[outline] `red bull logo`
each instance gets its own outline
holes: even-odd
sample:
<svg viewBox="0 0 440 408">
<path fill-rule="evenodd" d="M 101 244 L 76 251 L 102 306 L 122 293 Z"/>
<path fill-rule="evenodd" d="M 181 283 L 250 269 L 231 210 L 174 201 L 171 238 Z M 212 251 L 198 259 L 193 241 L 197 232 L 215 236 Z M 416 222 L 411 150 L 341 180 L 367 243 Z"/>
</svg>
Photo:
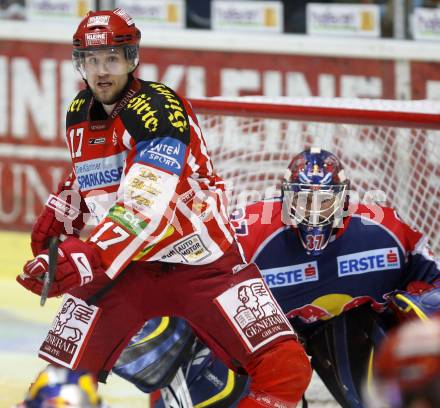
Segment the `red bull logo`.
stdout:
<svg viewBox="0 0 440 408">
<path fill-rule="evenodd" d="M 295 317 L 299 317 L 303 322 L 308 323 L 313 323 L 319 320 L 324 320 L 333 317 L 329 312 L 322 308 L 314 305 L 309 304 L 299 308 L 295 309 L 286 314 L 289 319 Z"/>
<path fill-rule="evenodd" d="M 374 310 L 381 313 L 386 307 L 386 303 L 380 303 L 369 296 L 361 296 L 353 298 L 347 294 L 328 294 L 315 299 L 311 303 L 296 309 L 294 309 L 286 314 L 287 318 L 299 317 L 304 323 L 313 323 L 319 320 L 328 320 L 346 311 L 360 306 L 364 304 L 369 303 Z"/>
<path fill-rule="evenodd" d="M 384 311 L 386 307 L 386 303 L 380 303 L 376 301 L 376 300 L 369 296 L 361 296 L 353 298 L 350 302 L 349 302 L 344 305 L 343 310 L 344 312 L 351 309 L 358 307 L 364 304 L 369 303 L 374 310 L 379 313 Z"/>
</svg>

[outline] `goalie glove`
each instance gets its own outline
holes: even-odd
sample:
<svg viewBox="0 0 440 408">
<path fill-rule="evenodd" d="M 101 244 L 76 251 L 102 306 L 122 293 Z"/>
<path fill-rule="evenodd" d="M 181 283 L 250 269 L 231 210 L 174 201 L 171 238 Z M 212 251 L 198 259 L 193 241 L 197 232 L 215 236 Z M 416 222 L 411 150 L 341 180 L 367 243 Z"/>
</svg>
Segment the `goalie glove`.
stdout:
<svg viewBox="0 0 440 408">
<path fill-rule="evenodd" d="M 76 190 L 70 190 L 71 184 L 71 176 L 67 181 L 60 185 L 57 193 L 50 195 L 42 211 L 33 226 L 31 236 L 31 246 L 34 257 L 47 248 L 49 239 L 54 236 L 58 237 L 62 234 L 67 235 L 72 235 L 78 237 L 80 232 L 84 225 L 83 214 L 88 212 L 87 206 L 82 198 Z"/>
<path fill-rule="evenodd" d="M 397 290 L 385 295 L 385 298 L 391 301 L 391 305 L 396 312 L 398 317 L 402 320 L 409 318 L 417 317 L 423 320 L 436 313 L 440 312 L 440 280 L 437 280 L 432 283 L 428 283 L 420 281 L 412 281 L 407 287 L 407 291 Z"/>
<path fill-rule="evenodd" d="M 76 237 L 71 237 L 59 245 L 56 269 L 55 278 L 47 297 L 59 296 L 75 288 L 91 282 L 96 276 L 104 273 L 99 255 L 96 250 Z M 49 261 L 47 251 L 45 251 L 34 259 L 26 263 L 23 269 L 23 273 L 17 277 L 17 282 L 26 288 L 36 294 L 41 295 L 43 287 L 43 279 L 44 275 L 49 269 Z"/>
</svg>

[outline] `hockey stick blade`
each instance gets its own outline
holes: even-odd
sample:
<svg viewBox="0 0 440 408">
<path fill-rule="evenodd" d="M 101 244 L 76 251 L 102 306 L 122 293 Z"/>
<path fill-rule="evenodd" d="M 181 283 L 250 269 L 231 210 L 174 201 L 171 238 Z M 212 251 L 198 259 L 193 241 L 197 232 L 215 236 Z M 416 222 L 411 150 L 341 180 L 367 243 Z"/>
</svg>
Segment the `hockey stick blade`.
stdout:
<svg viewBox="0 0 440 408">
<path fill-rule="evenodd" d="M 58 253 L 58 249 L 59 241 L 58 237 L 51 237 L 49 245 L 49 262 L 48 271 L 44 274 L 43 286 L 40 301 L 40 305 L 44 306 L 47 299 L 50 288 L 54 280 L 55 276 L 56 268 Z"/>
</svg>

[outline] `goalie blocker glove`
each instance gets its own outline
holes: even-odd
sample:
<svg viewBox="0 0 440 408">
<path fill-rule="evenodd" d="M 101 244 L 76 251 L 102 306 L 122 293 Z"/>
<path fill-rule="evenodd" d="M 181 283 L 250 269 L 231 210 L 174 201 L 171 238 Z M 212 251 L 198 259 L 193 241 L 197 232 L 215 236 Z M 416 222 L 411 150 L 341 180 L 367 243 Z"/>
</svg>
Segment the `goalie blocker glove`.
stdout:
<svg viewBox="0 0 440 408">
<path fill-rule="evenodd" d="M 31 246 L 34 257 L 36 256 L 47 248 L 50 237 L 58 237 L 61 235 L 72 235 L 78 237 L 80 232 L 84 225 L 83 215 L 88 212 L 87 206 L 78 191 L 72 189 L 72 174 L 64 183 L 60 183 L 57 193 L 50 195 L 42 211 L 33 225 L 31 236 Z"/>
<path fill-rule="evenodd" d="M 48 296 L 53 297 L 61 295 L 75 288 L 91 282 L 96 276 L 104 273 L 99 255 L 94 248 L 75 237 L 71 237 L 59 245 L 55 277 L 54 281 L 49 291 Z M 49 270 L 49 261 L 47 251 L 43 252 L 34 259 L 26 263 L 23 269 L 23 273 L 16 279 L 22 286 L 36 294 L 41 295 L 43 287 L 43 280 L 44 274 Z"/>
</svg>

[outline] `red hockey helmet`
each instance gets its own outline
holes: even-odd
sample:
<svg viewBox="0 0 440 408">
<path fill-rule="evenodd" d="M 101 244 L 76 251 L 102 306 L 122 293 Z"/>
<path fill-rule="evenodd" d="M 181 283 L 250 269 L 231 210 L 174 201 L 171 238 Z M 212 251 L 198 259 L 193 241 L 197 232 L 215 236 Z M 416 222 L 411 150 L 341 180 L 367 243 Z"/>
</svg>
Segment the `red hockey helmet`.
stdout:
<svg viewBox="0 0 440 408">
<path fill-rule="evenodd" d="M 426 320 L 413 320 L 400 327 L 387 338 L 382 345 L 375 361 L 374 400 L 380 399 L 392 408 L 409 406 L 411 401 L 423 400 L 428 403 L 422 406 L 440 407 L 440 316 Z"/>
<path fill-rule="evenodd" d="M 137 67 L 139 60 L 139 45 L 141 34 L 130 15 L 123 9 L 117 8 L 112 10 L 94 12 L 90 11 L 80 23 L 73 37 L 73 60 L 75 68 L 79 71 L 83 78 L 86 78 L 87 72 L 85 65 L 85 58 L 88 54 L 102 50 L 113 51 L 122 48 L 123 52 L 128 64 L 124 72 L 120 72 L 122 69 L 115 64 L 107 67 L 111 73 L 118 74 L 131 72 Z"/>
</svg>

